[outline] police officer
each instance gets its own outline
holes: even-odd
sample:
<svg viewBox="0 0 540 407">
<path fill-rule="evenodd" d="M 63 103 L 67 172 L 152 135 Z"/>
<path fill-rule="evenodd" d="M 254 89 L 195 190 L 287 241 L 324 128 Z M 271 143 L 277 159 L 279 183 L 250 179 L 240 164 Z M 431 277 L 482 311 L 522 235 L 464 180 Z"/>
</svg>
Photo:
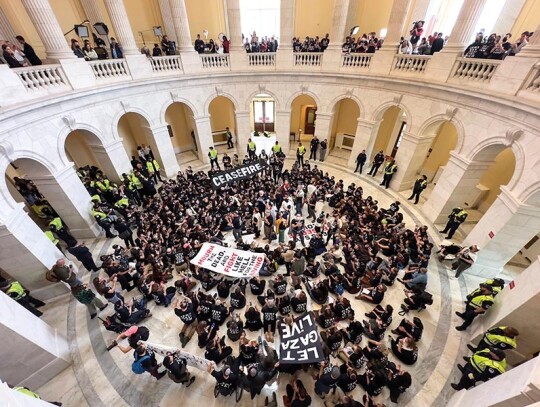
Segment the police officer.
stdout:
<svg viewBox="0 0 540 407">
<path fill-rule="evenodd" d="M 447 239 L 451 239 L 458 228 L 467 218 L 468 214 L 464 209 L 460 207 L 455 207 L 452 211 L 449 216 L 448 215 L 449 220 L 444 230 L 440 231 L 440 233 L 448 233 Z"/>
<path fill-rule="evenodd" d="M 387 163 L 384 169 L 384 172 L 383 181 L 378 185 L 385 186 L 385 189 L 388 189 L 391 180 L 393 176 L 397 170 L 397 165 L 395 162 L 395 160 L 391 160 L 391 161 Z"/>
<path fill-rule="evenodd" d="M 214 164 L 216 165 L 218 170 L 221 171 L 218 160 L 218 153 L 216 149 L 213 149 L 215 148 L 211 146 L 209 149 L 208 157 L 210 158 L 210 162 L 212 170 L 214 169 Z"/>
<path fill-rule="evenodd" d="M 230 149 L 234 147 L 233 141 L 233 137 L 232 133 L 229 128 L 230 127 L 226 127 L 227 143 L 228 149 Z"/>
<path fill-rule="evenodd" d="M 359 167 L 360 169 L 359 173 L 361 174 L 363 169 L 363 167 L 367 159 L 366 151 L 364 150 L 362 150 L 362 152 L 358 154 L 357 158 L 356 159 L 356 167 L 354 172 L 358 172 Z"/>
<path fill-rule="evenodd" d="M 82 263 L 85 268 L 89 271 L 97 272 L 102 268 L 100 267 L 98 268 L 93 259 L 92 254 L 88 248 L 86 247 L 85 242 L 80 243 L 80 244 L 73 247 L 69 247 L 67 250 Z"/>
<path fill-rule="evenodd" d="M 517 348 L 517 343 L 516 338 L 519 334 L 518 330 L 512 327 L 501 326 L 492 328 L 485 332 L 481 340 L 475 349 L 474 345 L 468 344 L 467 347 L 474 353 L 489 347 L 504 350 Z"/>
<path fill-rule="evenodd" d="M 253 142 L 251 138 L 249 139 L 248 140 L 247 151 L 249 156 L 249 160 L 255 160 L 256 158 L 256 146 L 255 142 Z"/>
<path fill-rule="evenodd" d="M 51 230 L 46 230 L 44 233 L 51 242 L 64 254 L 63 250 L 59 243 L 59 241 Z"/>
<path fill-rule="evenodd" d="M 111 232 L 112 222 L 108 215 L 103 211 L 97 203 L 95 203 L 91 211 L 92 215 L 105 232 L 107 238 L 113 238 L 117 236 Z"/>
<path fill-rule="evenodd" d="M 462 373 L 461 379 L 458 384 L 451 383 L 452 388 L 456 390 L 468 389 L 473 386 L 474 386 L 477 381 L 482 381 L 484 382 L 505 372 L 506 370 L 506 365 L 505 354 L 501 349 L 488 348 L 479 351 L 472 355 L 468 363 L 464 366 L 458 365 L 458 367 Z"/>
<path fill-rule="evenodd" d="M 50 220 L 49 225 L 49 229 L 56 234 L 59 238 L 65 242 L 68 247 L 72 247 L 77 245 L 77 240 L 68 232 L 66 227 L 64 226 L 62 221 L 60 217 L 55 217 Z"/>
<path fill-rule="evenodd" d="M 462 331 L 466 329 L 473 321 L 477 316 L 486 312 L 493 304 L 494 300 L 491 289 L 487 287 L 482 287 L 480 293 L 472 298 L 467 302 L 466 308 L 464 313 L 456 312 L 456 314 L 464 320 L 462 325 L 456 327 L 457 331 Z"/>
<path fill-rule="evenodd" d="M 301 142 L 299 142 L 299 146 L 296 153 L 297 155 L 297 163 L 303 167 L 304 163 L 304 156 L 306 152 L 306 148 L 303 146 Z"/>
<path fill-rule="evenodd" d="M 46 304 L 41 301 L 31 296 L 28 290 L 27 290 L 17 281 L 12 281 L 11 283 L 7 281 L 0 282 L 0 288 L 7 295 L 38 317 L 44 314 L 35 308 L 43 306 Z"/>
<path fill-rule="evenodd" d="M 377 175 L 378 170 L 384 161 L 385 160 L 385 156 L 382 150 L 380 152 L 376 154 L 374 158 L 372 163 L 372 167 L 369 172 L 368 175 L 375 177 L 376 173 Z"/>
<path fill-rule="evenodd" d="M 317 137 L 318 136 L 314 136 L 311 141 L 310 144 L 310 153 L 309 160 L 314 159 L 316 160 L 316 154 L 320 143 Z"/>
<path fill-rule="evenodd" d="M 469 300 L 480 293 L 482 287 L 486 286 L 490 288 L 492 292 L 493 297 L 494 297 L 504 288 L 505 284 L 504 280 L 500 278 L 497 278 L 493 279 L 489 279 L 479 285 L 479 287 L 467 295 L 467 300 Z"/>
<path fill-rule="evenodd" d="M 272 145 L 272 152 L 276 155 L 277 155 L 282 152 L 282 150 L 281 146 L 280 146 L 278 141 L 276 141 L 274 145 L 273 147 Z"/>
<path fill-rule="evenodd" d="M 408 200 L 413 200 L 411 199 L 415 198 L 415 200 L 414 204 L 417 204 L 419 202 L 419 198 L 421 193 L 427 186 L 427 177 L 426 175 L 422 175 L 421 177 L 416 180 L 413 189 L 412 193 Z"/>
<path fill-rule="evenodd" d="M 163 182 L 163 181 L 160 174 L 160 167 L 158 163 L 155 159 L 151 158 L 149 158 L 146 162 L 146 166 L 149 174 L 149 178 L 155 180 L 153 181 L 157 184 L 159 178 L 159 182 Z"/>
<path fill-rule="evenodd" d="M 108 202 L 112 204 L 114 201 L 113 188 L 114 184 L 111 183 L 109 179 L 100 175 L 98 175 L 97 179 L 95 184 L 99 191 Z"/>
</svg>

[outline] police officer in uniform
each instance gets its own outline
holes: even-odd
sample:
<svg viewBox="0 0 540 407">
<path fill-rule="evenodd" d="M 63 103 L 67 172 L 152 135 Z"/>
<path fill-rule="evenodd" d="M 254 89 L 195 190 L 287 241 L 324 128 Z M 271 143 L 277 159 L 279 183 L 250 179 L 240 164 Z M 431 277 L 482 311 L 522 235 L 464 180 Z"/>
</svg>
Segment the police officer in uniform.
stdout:
<svg viewBox="0 0 540 407">
<path fill-rule="evenodd" d="M 320 143 L 317 137 L 318 136 L 314 136 L 310 143 L 310 153 L 309 160 L 313 159 L 312 158 L 316 160 L 316 154 Z"/>
<path fill-rule="evenodd" d="M 249 156 L 249 160 L 255 160 L 256 158 L 256 146 L 255 142 L 253 142 L 251 138 L 249 139 L 248 140 L 247 151 Z"/>
<path fill-rule="evenodd" d="M 60 217 L 51 218 L 49 224 L 49 229 L 57 235 L 59 239 L 64 241 L 68 247 L 72 247 L 77 245 L 77 240 L 68 232 L 66 227 L 64 226 L 62 221 Z"/>
<path fill-rule="evenodd" d="M 47 237 L 58 249 L 62 254 L 66 254 L 63 251 L 62 247 L 60 246 L 59 241 L 51 230 L 46 230 L 44 233 Z"/>
<path fill-rule="evenodd" d="M 374 158 L 372 163 L 372 167 L 369 172 L 368 175 L 375 177 L 376 173 L 377 175 L 378 170 L 384 161 L 385 160 L 385 156 L 382 150 L 380 152 L 376 154 Z"/>
<path fill-rule="evenodd" d="M 2 281 L 0 284 L 0 288 L 7 295 L 38 317 L 44 314 L 35 308 L 43 306 L 46 304 L 41 301 L 31 296 L 28 290 L 27 290 L 17 281 L 13 281 L 10 283 L 7 281 Z"/>
<path fill-rule="evenodd" d="M 101 209 L 98 203 L 94 203 L 94 206 L 91 211 L 92 215 L 105 232 L 107 238 L 113 238 L 117 236 L 111 232 L 111 228 L 112 224 L 111 218 Z"/>
<path fill-rule="evenodd" d="M 449 220 L 444 230 L 439 233 L 448 233 L 447 239 L 451 239 L 458 228 L 467 218 L 468 214 L 464 209 L 460 207 L 455 207 L 452 211 L 450 215 L 448 216 Z"/>
<path fill-rule="evenodd" d="M 503 350 L 512 349 L 517 349 L 517 343 L 516 338 L 519 334 L 518 330 L 512 327 L 501 326 L 492 328 L 485 332 L 476 349 L 471 343 L 466 346 L 474 353 L 490 347 Z"/>
<path fill-rule="evenodd" d="M 456 390 L 468 389 L 476 384 L 477 381 L 481 381 L 485 382 L 492 378 L 504 373 L 506 370 L 506 363 L 504 351 L 492 348 L 488 348 L 479 351 L 472 355 L 468 363 L 464 366 L 458 365 L 458 367 L 462 373 L 462 377 L 458 384 L 451 383 L 452 388 Z"/>
<path fill-rule="evenodd" d="M 477 316 L 486 312 L 494 303 L 494 299 L 491 290 L 487 287 L 482 287 L 480 293 L 472 298 L 467 302 L 465 311 L 464 313 L 456 312 L 456 314 L 464 320 L 462 324 L 455 328 L 459 331 L 464 331 L 473 321 Z"/>
<path fill-rule="evenodd" d="M 160 174 L 160 167 L 158 163 L 155 159 L 151 158 L 146 161 L 146 165 L 149 175 L 150 178 L 153 179 L 156 184 L 157 184 L 159 178 L 159 182 L 163 182 L 163 181 Z"/>
<path fill-rule="evenodd" d="M 384 173 L 383 180 L 380 185 L 385 187 L 385 189 L 388 189 L 391 180 L 393 176 L 397 170 L 397 165 L 394 160 L 392 160 L 388 163 L 387 163 L 384 169 Z"/>
<path fill-rule="evenodd" d="M 212 170 L 214 169 L 214 164 L 216 165 L 218 170 L 221 171 L 218 160 L 218 153 L 216 149 L 213 149 L 215 148 L 211 146 L 209 149 L 208 157 L 210 158 L 210 162 Z"/>
<path fill-rule="evenodd" d="M 427 177 L 426 175 L 422 175 L 421 177 L 416 180 L 413 189 L 412 193 L 408 200 L 413 200 L 411 199 L 415 198 L 415 200 L 414 204 L 418 204 L 421 192 L 427 187 Z"/>
<path fill-rule="evenodd" d="M 367 159 L 366 151 L 364 150 L 362 150 L 362 152 L 358 154 L 357 158 L 356 159 L 356 167 L 354 172 L 358 172 L 358 169 L 360 169 L 359 173 L 361 174 L 363 169 L 363 167 Z"/>
<path fill-rule="evenodd" d="M 306 152 L 306 148 L 303 146 L 301 142 L 300 142 L 296 152 L 297 156 L 297 160 L 299 165 L 304 166 L 304 156 Z"/>
<path fill-rule="evenodd" d="M 505 284 L 504 280 L 500 278 L 496 278 L 492 279 L 489 279 L 479 285 L 479 287 L 467 295 L 467 300 L 469 300 L 480 293 L 481 292 L 481 288 L 485 286 L 491 289 L 493 297 L 494 297 L 504 288 Z"/>
<path fill-rule="evenodd" d="M 277 140 L 274 145 L 273 147 L 272 145 L 272 152 L 276 155 L 277 155 L 282 152 L 282 149 Z"/>
</svg>

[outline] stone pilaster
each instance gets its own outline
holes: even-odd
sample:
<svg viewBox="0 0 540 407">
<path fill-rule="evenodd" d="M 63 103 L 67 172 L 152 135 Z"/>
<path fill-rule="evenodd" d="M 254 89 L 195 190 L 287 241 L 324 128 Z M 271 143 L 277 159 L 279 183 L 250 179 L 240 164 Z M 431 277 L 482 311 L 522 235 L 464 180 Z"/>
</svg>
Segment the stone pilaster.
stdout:
<svg viewBox="0 0 540 407">
<path fill-rule="evenodd" d="M 116 39 L 123 49 L 123 55 L 135 55 L 140 53 L 137 47 L 125 6 L 124 0 L 104 0 L 110 18 L 117 37 Z"/>
</svg>

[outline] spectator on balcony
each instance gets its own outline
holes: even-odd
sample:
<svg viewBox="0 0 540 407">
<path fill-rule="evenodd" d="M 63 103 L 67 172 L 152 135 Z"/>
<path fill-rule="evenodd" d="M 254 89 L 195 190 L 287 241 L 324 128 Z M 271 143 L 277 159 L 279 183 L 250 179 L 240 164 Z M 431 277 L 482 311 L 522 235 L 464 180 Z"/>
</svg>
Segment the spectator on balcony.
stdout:
<svg viewBox="0 0 540 407">
<path fill-rule="evenodd" d="M 413 47 L 410 41 L 405 39 L 402 36 L 402 40 L 401 40 L 398 52 L 400 54 L 404 54 L 408 55 L 412 54 L 413 48 Z"/>
<path fill-rule="evenodd" d="M 247 53 L 251 53 L 252 52 L 251 49 L 251 44 L 247 38 L 246 37 L 244 44 L 244 49 L 245 49 Z"/>
<path fill-rule="evenodd" d="M 443 33 L 438 33 L 431 46 L 431 55 L 432 55 L 437 52 L 439 52 L 443 49 L 444 45 Z"/>
<path fill-rule="evenodd" d="M 412 45 L 413 49 L 416 49 L 417 45 L 421 38 L 424 30 L 423 27 L 424 21 L 418 21 L 414 23 L 413 27 L 410 31 L 410 36 L 411 34 L 410 40 L 409 40 Z"/>
<path fill-rule="evenodd" d="M 230 42 L 226 36 L 223 36 L 222 45 L 223 49 L 223 53 L 228 54 L 230 49 Z"/>
<path fill-rule="evenodd" d="M 370 36 L 369 43 L 368 41 L 367 53 L 375 53 L 375 52 L 377 48 L 378 42 L 377 38 L 373 37 Z"/>
<path fill-rule="evenodd" d="M 437 31 L 436 33 L 435 31 L 432 35 L 428 36 L 428 41 L 430 45 L 431 46 L 432 46 L 434 41 L 437 39 L 438 35 Z"/>
<path fill-rule="evenodd" d="M 146 44 L 144 44 L 140 51 L 141 53 L 142 54 L 146 56 L 147 58 L 151 58 L 151 54 L 150 50 Z"/>
<path fill-rule="evenodd" d="M 85 58 L 85 55 L 77 39 L 72 39 L 71 42 L 71 48 L 76 56 L 79 58 Z"/>
<path fill-rule="evenodd" d="M 511 33 L 507 33 L 502 40 L 502 45 L 503 47 L 507 53 L 510 51 L 512 44 L 510 40 L 512 36 L 512 34 Z"/>
<path fill-rule="evenodd" d="M 158 44 L 154 44 L 154 47 L 152 51 L 152 55 L 153 57 L 157 57 L 162 56 L 162 51 L 159 46 Z"/>
<path fill-rule="evenodd" d="M 165 52 L 165 55 L 171 55 L 171 41 L 169 40 L 167 35 L 164 35 L 161 41 L 161 49 L 164 54 Z M 161 51 L 158 55 L 155 55 L 156 49 L 156 44 L 154 44 L 153 56 L 160 56 L 162 55 Z"/>
<path fill-rule="evenodd" d="M 98 58 L 98 56 L 95 50 L 91 47 L 89 43 L 87 43 L 84 48 L 83 50 L 85 57 L 86 60 L 90 61 L 97 60 Z"/>
<path fill-rule="evenodd" d="M 258 43 L 256 39 L 258 38 L 254 36 L 251 41 L 251 51 L 252 53 L 256 53 L 260 52 L 260 48 Z"/>
<path fill-rule="evenodd" d="M 330 41 L 328 32 L 320 42 L 321 48 L 321 52 L 323 52 L 328 48 Z"/>
<path fill-rule="evenodd" d="M 496 38 L 494 47 L 491 50 L 487 58 L 490 59 L 502 60 L 506 56 L 507 52 L 504 47 L 500 36 L 497 36 Z"/>
<path fill-rule="evenodd" d="M 431 48 L 430 44 L 426 38 L 422 38 L 420 43 L 416 49 L 416 53 L 419 55 L 430 55 Z"/>
<path fill-rule="evenodd" d="M 519 39 L 511 45 L 511 46 L 509 54 L 510 56 L 514 56 L 518 54 L 521 50 L 522 48 L 528 44 L 528 40 L 531 34 L 527 31 L 526 31 L 521 34 L 520 39 Z"/>
<path fill-rule="evenodd" d="M 209 53 L 217 53 L 219 49 L 219 45 L 215 43 L 213 39 L 210 39 L 209 43 L 206 46 L 208 50 Z"/>
<path fill-rule="evenodd" d="M 464 57 L 467 58 L 479 58 L 480 53 L 479 52 L 483 44 L 483 36 L 480 32 L 476 37 L 474 42 L 467 47 L 464 52 Z"/>
<path fill-rule="evenodd" d="M 197 39 L 195 40 L 194 47 L 196 51 L 200 54 L 204 53 L 205 47 L 204 41 L 201 39 L 200 34 L 197 34 Z"/>
<path fill-rule="evenodd" d="M 118 43 L 114 37 L 110 37 L 110 41 L 111 54 L 113 59 L 119 59 L 123 58 L 123 50 L 122 46 Z"/>
<path fill-rule="evenodd" d="M 491 53 L 492 49 L 495 47 L 497 35 L 496 34 L 492 34 L 488 37 L 487 41 L 483 42 L 478 51 L 475 57 L 478 58 L 487 59 Z"/>
<path fill-rule="evenodd" d="M 345 41 L 342 45 L 342 52 L 345 53 L 350 53 L 353 48 L 354 43 L 351 38 L 350 36 L 346 37 Z"/>
<path fill-rule="evenodd" d="M 36 54 L 32 46 L 29 45 L 22 36 L 19 35 L 15 37 L 18 42 L 20 43 L 23 48 L 24 55 L 25 55 L 30 64 L 34 66 L 41 65 L 42 65 L 42 61 L 40 59 Z"/>
<path fill-rule="evenodd" d="M 4 60 L 6 61 L 10 68 L 19 68 L 24 66 L 15 58 L 14 52 L 7 44 L 3 44 L 2 47 Z"/>
</svg>

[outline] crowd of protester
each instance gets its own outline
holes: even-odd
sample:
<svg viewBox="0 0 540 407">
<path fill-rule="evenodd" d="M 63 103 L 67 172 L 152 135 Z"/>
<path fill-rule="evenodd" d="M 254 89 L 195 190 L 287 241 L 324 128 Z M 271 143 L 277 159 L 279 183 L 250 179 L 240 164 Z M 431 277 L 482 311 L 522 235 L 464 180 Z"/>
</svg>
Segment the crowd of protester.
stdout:
<svg viewBox="0 0 540 407">
<path fill-rule="evenodd" d="M 209 181 L 214 171 L 195 171 L 190 167 L 168 180 L 161 179 L 159 167 L 150 147 L 142 145 L 132 159 L 133 171 L 122 175 L 122 183 L 114 184 L 96 167 L 83 167 L 77 171 L 92 198 L 92 213 L 109 238 L 121 237 L 125 246 L 113 245 L 114 252 L 102 257 L 101 275 L 94 278 L 94 287 L 115 309 L 123 339 L 137 331 L 133 326 L 151 316 L 146 304 L 153 301 L 156 307 L 170 308 L 179 319 L 179 346 L 186 348 L 195 334 L 198 354 L 213 362 L 208 369 L 216 380 L 216 394 L 228 395 L 241 386 L 254 397 L 279 373 L 291 380 L 284 390 L 293 406 L 308 406 L 315 395 L 339 406 L 357 405 L 354 398 L 369 406 L 382 406 L 377 397 L 387 387 L 393 403 L 412 384 L 411 376 L 402 365 L 413 365 L 419 357 L 417 344 L 422 338 L 423 324 L 418 316 L 396 320 L 393 307 L 386 301 L 388 290 L 404 291 L 400 314 L 426 307 L 427 268 L 433 245 L 429 242 L 426 226 L 406 229 L 398 201 L 383 209 L 373 196 L 364 196 L 362 186 L 348 185 L 308 162 L 296 162 L 291 169 L 283 169 L 283 152 L 245 157 L 246 161 L 264 159 L 278 164 L 246 180 L 228 184 L 216 192 Z M 325 361 L 302 366 L 280 363 L 273 347 L 278 323 L 291 324 L 294 318 L 310 311 L 319 325 Z M 264 254 L 265 262 L 258 276 L 250 279 L 233 279 L 190 264 L 205 241 L 231 247 L 234 240 L 236 248 Z M 142 371 L 161 379 L 167 372 L 172 380 L 191 386 L 185 360 L 172 354 L 161 372 L 152 348 L 139 342 L 140 336 L 135 335 L 128 348 L 119 346 L 125 352 L 133 351 Z M 312 373 L 309 382 L 300 377 L 303 371 Z M 360 398 L 352 391 L 358 387 L 366 394 Z M 241 164 L 226 159 L 228 167 Z"/>
</svg>

